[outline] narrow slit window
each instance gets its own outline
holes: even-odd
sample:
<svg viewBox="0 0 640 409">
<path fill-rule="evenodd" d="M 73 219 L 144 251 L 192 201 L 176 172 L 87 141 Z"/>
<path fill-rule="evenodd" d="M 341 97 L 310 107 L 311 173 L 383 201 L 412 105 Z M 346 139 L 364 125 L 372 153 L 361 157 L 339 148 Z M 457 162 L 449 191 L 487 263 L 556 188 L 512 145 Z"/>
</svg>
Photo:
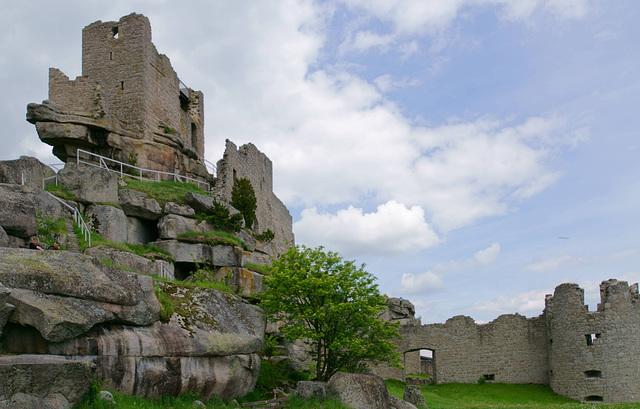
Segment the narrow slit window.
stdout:
<svg viewBox="0 0 640 409">
<path fill-rule="evenodd" d="M 109 60 L 113 60 L 113 53 L 111 52 L 109 52 Z"/>
<path fill-rule="evenodd" d="M 124 90 L 124 81 L 121 81 L 121 90 Z"/>
</svg>

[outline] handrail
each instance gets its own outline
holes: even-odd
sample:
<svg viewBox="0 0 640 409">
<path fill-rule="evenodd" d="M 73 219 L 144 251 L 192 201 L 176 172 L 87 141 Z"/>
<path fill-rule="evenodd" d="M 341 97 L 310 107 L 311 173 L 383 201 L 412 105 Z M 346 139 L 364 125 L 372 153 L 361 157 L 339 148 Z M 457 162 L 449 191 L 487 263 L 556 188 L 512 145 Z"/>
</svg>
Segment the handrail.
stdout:
<svg viewBox="0 0 640 409">
<path fill-rule="evenodd" d="M 173 275 L 166 265 L 164 261 L 160 261 L 160 267 L 161 265 L 160 272 L 160 277 L 166 279 L 172 280 L 173 279 Z"/>
<path fill-rule="evenodd" d="M 198 156 L 199 159 L 204 163 L 207 170 L 213 177 L 217 177 L 217 168 L 215 164 L 203 157 Z"/>
<path fill-rule="evenodd" d="M 88 242 L 88 247 L 91 247 L 91 236 L 90 231 L 87 225 L 81 215 L 78 209 L 70 205 L 61 199 L 56 196 L 45 190 L 45 192 L 55 199 L 68 208 L 73 211 L 74 217 L 74 221 L 80 226 L 81 232 L 84 236 L 84 240 Z"/>
<path fill-rule="evenodd" d="M 58 183 L 58 175 L 50 176 L 52 177 L 43 178 L 42 183 L 42 188 L 45 189 L 46 181 L 48 180 L 55 179 L 55 184 L 57 187 Z"/>
<path fill-rule="evenodd" d="M 174 181 L 189 183 L 193 183 L 200 187 L 201 185 L 206 186 L 206 191 L 210 192 L 210 184 L 201 180 L 169 172 L 159 171 L 142 168 L 119 161 L 90 152 L 81 149 L 77 149 L 77 164 L 85 164 L 96 167 L 103 168 L 111 172 L 120 173 L 120 177 L 131 177 L 143 181 L 161 181 L 161 175 L 165 175 L 173 178 Z M 81 153 L 88 155 L 90 157 L 95 157 L 99 159 L 99 163 L 97 166 L 95 163 L 86 161 L 80 158 Z M 119 165 L 119 172 L 107 166 L 107 161 Z M 125 172 L 125 167 L 139 171 L 139 175 L 140 176 Z M 155 174 L 157 178 L 145 178 L 142 173 Z"/>
</svg>

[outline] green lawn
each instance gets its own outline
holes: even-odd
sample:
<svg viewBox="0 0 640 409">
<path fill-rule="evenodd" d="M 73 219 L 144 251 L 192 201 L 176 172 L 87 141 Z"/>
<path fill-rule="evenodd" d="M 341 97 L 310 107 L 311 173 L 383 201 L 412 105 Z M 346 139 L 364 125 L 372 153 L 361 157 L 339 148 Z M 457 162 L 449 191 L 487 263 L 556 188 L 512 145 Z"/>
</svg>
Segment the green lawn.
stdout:
<svg viewBox="0 0 640 409">
<path fill-rule="evenodd" d="M 429 409 L 447 409 L 451 408 L 468 409 L 480 409 L 489 408 L 512 409 L 518 408 L 581 409 L 593 408 L 602 409 L 623 409 L 640 408 L 640 404 L 594 404 L 580 403 L 554 393 L 547 385 L 486 383 L 482 385 L 476 384 L 447 384 L 422 386 L 421 389 Z M 388 380 L 387 385 L 389 392 L 396 396 L 401 398 L 405 387 L 404 383 L 396 381 Z"/>
</svg>

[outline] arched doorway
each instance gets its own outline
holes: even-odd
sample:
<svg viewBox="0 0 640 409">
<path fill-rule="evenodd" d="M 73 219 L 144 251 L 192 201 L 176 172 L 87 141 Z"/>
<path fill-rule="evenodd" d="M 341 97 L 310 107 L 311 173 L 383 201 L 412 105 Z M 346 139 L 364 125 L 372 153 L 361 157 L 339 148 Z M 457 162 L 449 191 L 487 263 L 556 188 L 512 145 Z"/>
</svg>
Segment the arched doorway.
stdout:
<svg viewBox="0 0 640 409">
<path fill-rule="evenodd" d="M 421 348 L 417 349 L 414 349 L 404 352 L 403 357 L 404 374 L 406 378 L 411 378 L 422 380 L 418 383 L 427 383 L 436 380 L 436 355 L 435 350 L 427 348 Z"/>
</svg>

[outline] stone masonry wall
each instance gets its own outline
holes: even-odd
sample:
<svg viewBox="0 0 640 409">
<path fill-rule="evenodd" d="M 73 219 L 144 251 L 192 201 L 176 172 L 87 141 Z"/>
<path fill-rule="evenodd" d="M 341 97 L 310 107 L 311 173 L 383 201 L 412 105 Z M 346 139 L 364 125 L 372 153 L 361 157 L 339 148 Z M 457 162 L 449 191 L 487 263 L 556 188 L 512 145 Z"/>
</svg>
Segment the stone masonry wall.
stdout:
<svg viewBox="0 0 640 409">
<path fill-rule="evenodd" d="M 234 143 L 227 139 L 224 156 L 217 164 L 218 174 L 215 189 L 215 196 L 221 198 L 225 201 L 230 202 L 234 180 L 240 178 L 246 178 L 250 180 L 254 189 L 257 199 L 256 220 L 252 230 L 260 234 L 270 228 L 275 233 L 274 244 L 279 255 L 285 252 L 294 242 L 294 237 L 292 231 L 292 218 L 286 207 L 276 196 L 273 192 L 272 169 L 272 161 L 252 144 L 243 145 L 238 149 Z"/>
<path fill-rule="evenodd" d="M 611 403 L 640 401 L 640 318 L 638 289 L 637 284 L 630 287 L 625 281 L 608 280 L 600 284 L 601 300 L 597 311 L 590 312 L 584 304 L 584 291 L 575 284 L 563 284 L 557 287 L 553 296 L 547 296 L 546 303 L 547 324 L 549 337 L 548 342 L 550 368 L 550 386 L 557 393 L 579 400 Z"/>
<path fill-rule="evenodd" d="M 444 324 L 434 324 L 418 326 L 402 326 L 400 330 L 403 338 L 397 341 L 400 352 L 431 348 L 434 357 L 433 362 L 435 373 L 435 379 L 438 383 L 457 382 L 469 383 L 476 382 L 482 375 L 490 375 L 495 382 L 518 383 L 548 383 L 548 373 L 545 323 L 542 317 L 528 319 L 520 315 L 502 315 L 489 324 L 476 324 L 471 317 L 458 316 L 451 318 Z M 421 370 L 413 364 L 409 369 Z"/>
</svg>

